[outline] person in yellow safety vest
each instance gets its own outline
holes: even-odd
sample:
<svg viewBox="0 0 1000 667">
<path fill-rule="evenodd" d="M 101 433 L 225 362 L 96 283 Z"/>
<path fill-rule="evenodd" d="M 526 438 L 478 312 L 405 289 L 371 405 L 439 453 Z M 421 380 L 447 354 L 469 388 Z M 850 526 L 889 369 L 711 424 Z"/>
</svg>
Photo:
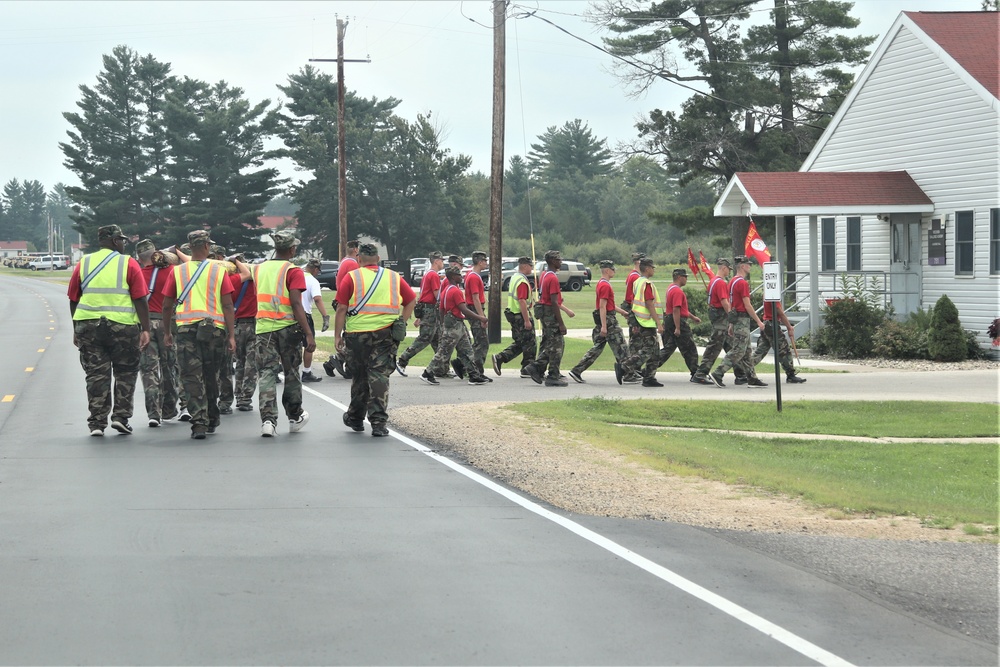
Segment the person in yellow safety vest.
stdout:
<svg viewBox="0 0 1000 667">
<path fill-rule="evenodd" d="M 303 350 L 314 352 L 316 347 L 315 339 L 308 324 L 307 316 L 302 304 L 302 294 L 306 289 L 305 276 L 301 268 L 292 264 L 290 260 L 296 256 L 300 241 L 291 230 L 281 230 L 270 235 L 275 247 L 274 258 L 255 266 L 253 271 L 257 294 L 256 326 L 259 380 L 259 401 L 261 420 L 261 437 L 273 437 L 276 432 L 278 413 L 276 388 L 278 368 L 282 368 L 284 375 L 282 404 L 289 421 L 289 433 L 299 432 L 309 419 L 309 413 L 303 409 L 302 380 L 298 370 L 301 363 Z"/>
<path fill-rule="evenodd" d="M 127 239 L 117 224 L 98 228 L 98 239 L 101 249 L 84 256 L 74 270 L 67 290 L 74 327 L 73 343 L 79 349 L 81 364 L 85 372 L 89 411 L 88 428 L 91 436 L 102 437 L 110 414 L 112 428 L 122 434 L 133 433 L 129 421 L 133 413 L 135 389 L 142 352 L 149 343 L 150 327 L 146 297 L 148 286 L 137 261 L 123 254 Z"/>
<path fill-rule="evenodd" d="M 187 399 L 187 409 L 191 416 L 191 437 L 199 440 L 214 432 L 221 422 L 219 407 L 219 367 L 224 361 L 225 351 L 235 352 L 235 317 L 232 297 L 234 289 L 222 263 L 209 259 L 213 242 L 205 229 L 188 233 L 188 241 L 191 247 L 191 260 L 175 266 L 168 276 L 164 286 L 163 317 L 165 324 L 164 343 L 167 347 L 176 346 L 180 377 Z M 176 337 L 173 332 L 176 320 Z"/>
<path fill-rule="evenodd" d="M 652 281 L 655 271 L 655 265 L 651 258 L 644 258 L 639 261 L 640 276 L 633 284 L 632 312 L 636 319 L 639 327 L 632 327 L 633 339 L 631 346 L 634 354 L 638 356 L 639 362 L 636 367 L 642 366 L 643 387 L 663 387 L 655 378 L 659 351 L 659 336 L 664 332 L 664 325 L 661 317 L 658 292 Z"/>
<path fill-rule="evenodd" d="M 352 377 L 350 405 L 343 418 L 344 424 L 356 432 L 364 431 L 363 419 L 367 416 L 371 424 L 373 437 L 387 437 L 387 408 L 389 396 L 389 377 L 395 368 L 397 347 L 406 335 L 406 324 L 416 304 L 416 296 L 409 284 L 396 272 L 378 266 L 378 249 L 372 244 L 364 243 L 359 246 L 359 267 L 339 282 L 336 298 L 337 306 L 334 327 L 336 350 L 346 356 L 346 366 Z"/>
</svg>

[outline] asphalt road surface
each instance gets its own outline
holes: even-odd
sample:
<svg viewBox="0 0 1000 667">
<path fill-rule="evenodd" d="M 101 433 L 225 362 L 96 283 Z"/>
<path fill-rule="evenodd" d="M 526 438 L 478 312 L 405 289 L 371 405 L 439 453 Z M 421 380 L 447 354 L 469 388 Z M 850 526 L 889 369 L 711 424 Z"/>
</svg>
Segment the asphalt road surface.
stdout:
<svg viewBox="0 0 1000 667">
<path fill-rule="evenodd" d="M 347 383 L 332 380 L 314 386 L 305 401 L 312 418 L 302 433 L 290 435 L 283 418 L 277 439 L 260 439 L 257 413 L 235 413 L 206 441 L 192 441 L 184 423 L 148 429 L 139 390 L 133 435 L 87 436 L 84 380 L 75 352 L 64 287 L 24 278 L 0 278 L 0 664 L 688 664 L 711 665 L 890 664 L 894 665 L 997 664 L 997 647 L 759 548 L 711 531 L 660 522 L 621 521 L 577 516 L 548 508 L 400 435 L 380 440 L 346 431 L 340 421 Z M 556 395 L 505 376 L 487 388 L 463 387 L 463 396 L 481 391 L 533 400 Z M 441 400 L 438 388 L 393 379 L 393 401 Z M 561 396 L 623 391 L 612 383 L 571 388 Z M 845 384 L 829 392 L 858 396 Z"/>
</svg>

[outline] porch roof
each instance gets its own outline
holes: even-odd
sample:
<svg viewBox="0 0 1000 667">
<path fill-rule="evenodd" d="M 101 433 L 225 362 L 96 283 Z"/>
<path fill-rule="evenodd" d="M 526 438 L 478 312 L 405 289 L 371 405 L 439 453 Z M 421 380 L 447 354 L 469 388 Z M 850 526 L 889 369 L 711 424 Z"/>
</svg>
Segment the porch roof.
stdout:
<svg viewBox="0 0 1000 667">
<path fill-rule="evenodd" d="M 887 172 L 739 172 L 735 174 L 714 207 L 714 216 L 773 215 L 854 215 L 888 213 L 928 213 L 934 211 L 934 204 L 906 171 Z"/>
</svg>

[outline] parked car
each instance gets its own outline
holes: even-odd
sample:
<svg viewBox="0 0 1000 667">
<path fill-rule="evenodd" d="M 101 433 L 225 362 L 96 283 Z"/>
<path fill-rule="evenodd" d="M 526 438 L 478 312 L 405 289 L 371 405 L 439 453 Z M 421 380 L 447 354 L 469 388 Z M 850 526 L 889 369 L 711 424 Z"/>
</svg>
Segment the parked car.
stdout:
<svg viewBox="0 0 1000 667">
<path fill-rule="evenodd" d="M 48 255 L 33 258 L 28 264 L 28 268 L 32 270 L 45 270 L 52 269 L 61 270 L 69 268 L 69 258 L 63 255 Z"/>
<path fill-rule="evenodd" d="M 411 286 L 419 286 L 426 271 L 430 264 L 429 258 L 425 257 L 418 258 L 410 258 L 410 275 L 408 279 Z"/>
<path fill-rule="evenodd" d="M 584 285 L 589 285 L 591 281 L 591 272 L 583 263 L 571 260 L 562 260 L 562 265 L 560 269 L 557 273 L 560 283 L 561 289 L 568 291 L 580 291 Z M 539 274 L 546 268 L 546 264 L 543 260 L 536 263 L 535 271 Z"/>
<path fill-rule="evenodd" d="M 332 290 L 336 290 L 339 265 L 340 261 L 329 261 L 323 260 L 321 264 L 320 272 L 316 277 L 321 286 Z"/>
<path fill-rule="evenodd" d="M 510 280 L 518 270 L 518 257 L 503 257 L 501 266 L 502 282 L 502 289 L 506 292 L 509 288 Z M 534 274 L 529 274 L 527 277 L 532 289 L 534 289 Z"/>
</svg>

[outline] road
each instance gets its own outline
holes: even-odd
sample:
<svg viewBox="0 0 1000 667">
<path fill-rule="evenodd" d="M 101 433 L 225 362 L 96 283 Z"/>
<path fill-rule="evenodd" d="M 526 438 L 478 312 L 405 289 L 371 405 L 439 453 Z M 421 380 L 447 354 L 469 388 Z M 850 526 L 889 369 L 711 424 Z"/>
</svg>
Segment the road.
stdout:
<svg viewBox="0 0 1000 667">
<path fill-rule="evenodd" d="M 399 434 L 382 440 L 346 431 L 340 421 L 347 383 L 330 381 L 315 385 L 306 402 L 312 418 L 303 432 L 291 436 L 284 421 L 275 440 L 260 439 L 257 413 L 235 413 L 206 441 L 190 441 L 186 424 L 147 429 L 139 395 L 133 436 L 87 437 L 83 374 L 77 362 L 63 286 L 0 275 L 0 522 L 0 663 L 7 664 L 754 664 L 996 664 L 997 648 L 812 571 L 710 531 L 666 523 L 618 521 L 573 515 L 540 504 Z M 504 377 L 479 391 L 530 399 L 556 397 L 553 391 Z M 394 401 L 437 400 L 452 388 L 430 388 L 411 378 L 393 383 Z M 560 396 L 627 391 L 613 383 L 576 387 Z M 823 375 L 823 383 L 801 385 L 825 397 L 851 389 L 811 389 L 843 376 Z"/>
</svg>

